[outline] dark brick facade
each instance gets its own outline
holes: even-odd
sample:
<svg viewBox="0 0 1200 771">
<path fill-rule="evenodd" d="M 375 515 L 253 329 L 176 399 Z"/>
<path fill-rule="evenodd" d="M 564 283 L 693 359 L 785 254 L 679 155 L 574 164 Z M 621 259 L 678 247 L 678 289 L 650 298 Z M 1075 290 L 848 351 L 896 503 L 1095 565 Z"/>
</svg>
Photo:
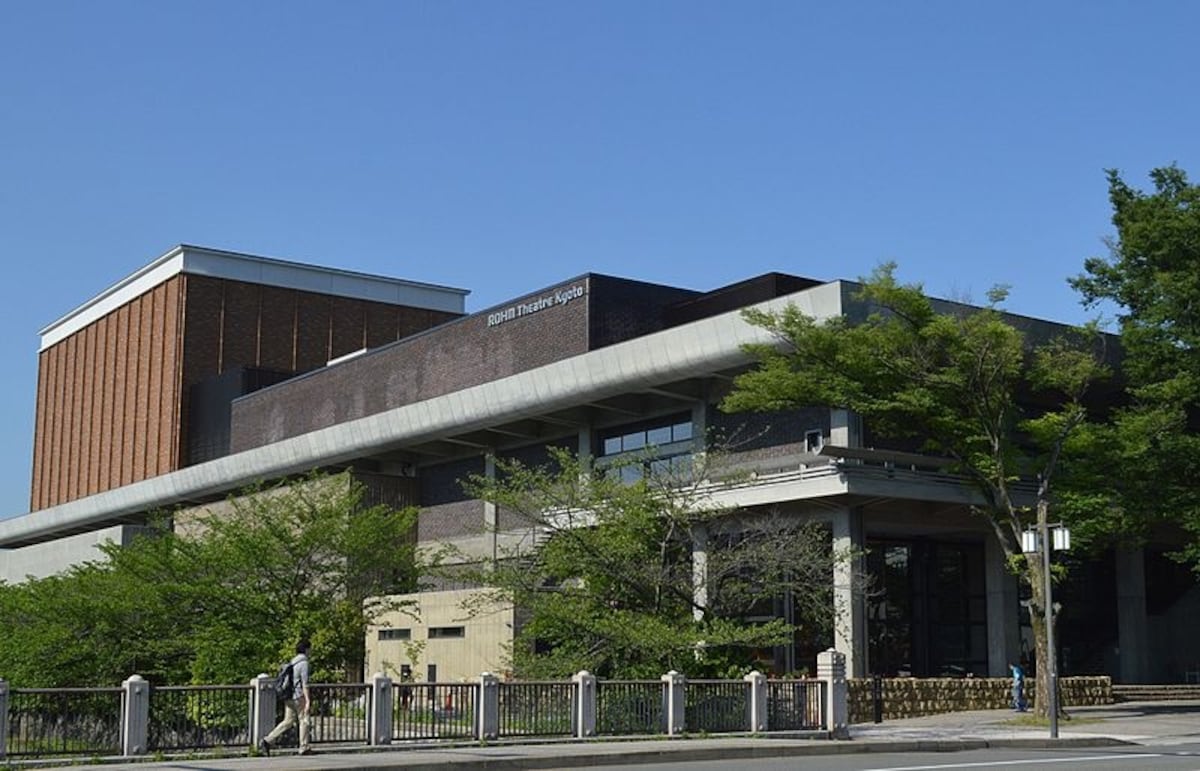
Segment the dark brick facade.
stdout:
<svg viewBox="0 0 1200 771">
<path fill-rule="evenodd" d="M 482 475 L 486 469 L 482 455 L 424 467 L 419 472 L 419 504 L 421 509 L 418 521 L 418 540 L 423 542 L 440 540 L 483 533 L 485 529 L 483 501 L 471 498 L 463 490 L 463 482 L 473 475 Z"/>
<path fill-rule="evenodd" d="M 188 392 L 192 386 L 237 368 L 258 367 L 292 373 L 323 366 L 328 360 L 379 341 L 392 341 L 458 317 L 454 314 L 181 273 L 160 284 L 40 353 L 30 507 L 38 510 L 179 469 L 187 463 Z"/>
</svg>

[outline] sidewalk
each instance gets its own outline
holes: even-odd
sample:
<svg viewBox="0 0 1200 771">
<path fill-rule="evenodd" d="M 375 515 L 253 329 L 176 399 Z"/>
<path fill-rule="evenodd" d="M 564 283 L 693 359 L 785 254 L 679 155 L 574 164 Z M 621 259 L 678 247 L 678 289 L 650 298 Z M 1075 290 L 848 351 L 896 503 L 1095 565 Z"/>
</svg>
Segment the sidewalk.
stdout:
<svg viewBox="0 0 1200 771">
<path fill-rule="evenodd" d="M 957 713 L 851 726 L 849 741 L 772 736 L 708 738 L 642 739 L 631 741 L 549 742 L 535 744 L 439 747 L 423 746 L 354 749 L 328 748 L 304 757 L 279 752 L 271 757 L 203 757 L 124 763 L 118 761 L 89 765 L 69 764 L 76 771 L 108 771 L 127 766 L 146 771 L 267 771 L 271 770 L 316 771 L 339 769 L 404 769 L 408 771 L 494 771 L 500 769 L 553 769 L 610 763 L 645 764 L 658 761 L 689 762 L 890 751 L 896 752 L 930 750 L 950 751 L 991 747 L 1037 747 L 1052 746 L 1098 747 L 1122 744 L 1172 744 L 1200 741 L 1200 701 L 1130 703 L 1069 709 L 1073 719 L 1060 721 L 1058 741 L 1049 739 L 1048 730 L 1009 725 L 1015 714 L 1007 710 Z"/>
</svg>

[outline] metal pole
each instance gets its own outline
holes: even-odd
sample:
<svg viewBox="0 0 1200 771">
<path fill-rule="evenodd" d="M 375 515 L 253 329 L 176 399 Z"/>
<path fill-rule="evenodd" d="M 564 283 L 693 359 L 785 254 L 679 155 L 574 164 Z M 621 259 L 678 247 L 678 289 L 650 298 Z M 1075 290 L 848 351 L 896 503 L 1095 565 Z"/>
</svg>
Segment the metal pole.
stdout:
<svg viewBox="0 0 1200 771">
<path fill-rule="evenodd" d="M 1043 517 L 1039 524 L 1043 571 L 1043 579 L 1047 651 L 1047 699 L 1050 733 L 1050 738 L 1058 739 L 1058 720 L 1057 667 L 1053 616 L 1052 585 L 1050 569 L 1050 541 L 1048 524 Z"/>
</svg>

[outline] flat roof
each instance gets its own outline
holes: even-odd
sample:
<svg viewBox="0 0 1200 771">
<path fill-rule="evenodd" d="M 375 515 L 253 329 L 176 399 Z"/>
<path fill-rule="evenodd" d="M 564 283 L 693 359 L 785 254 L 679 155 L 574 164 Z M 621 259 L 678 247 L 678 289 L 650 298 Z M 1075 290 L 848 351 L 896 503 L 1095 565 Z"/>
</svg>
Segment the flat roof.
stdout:
<svg viewBox="0 0 1200 771">
<path fill-rule="evenodd" d="M 465 312 L 465 298 L 470 290 L 358 272 L 185 244 L 180 244 L 40 330 L 41 340 L 39 351 L 47 349 L 177 274 L 186 273 L 371 301 L 461 314 Z"/>
</svg>

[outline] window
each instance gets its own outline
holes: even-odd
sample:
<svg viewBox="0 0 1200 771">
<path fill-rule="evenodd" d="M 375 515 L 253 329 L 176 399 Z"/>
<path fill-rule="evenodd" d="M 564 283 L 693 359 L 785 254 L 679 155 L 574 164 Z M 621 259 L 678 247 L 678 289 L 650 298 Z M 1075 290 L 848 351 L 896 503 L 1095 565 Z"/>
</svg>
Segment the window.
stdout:
<svg viewBox="0 0 1200 771">
<path fill-rule="evenodd" d="M 465 628 L 461 626 L 455 626 L 453 627 L 429 627 L 428 634 L 429 639 L 465 638 Z"/>
<path fill-rule="evenodd" d="M 810 430 L 805 432 L 805 451 L 811 453 L 817 453 L 823 448 L 823 433 L 819 430 Z"/>
<path fill-rule="evenodd" d="M 611 430 L 601 435 L 601 459 L 615 463 L 615 472 L 624 484 L 631 484 L 651 476 L 665 476 L 684 477 L 690 473 L 692 461 L 692 450 L 691 441 L 695 435 L 689 415 L 674 415 L 651 422 L 639 424 L 636 429 L 625 427 Z"/>
<path fill-rule="evenodd" d="M 661 447 L 679 442 L 690 441 L 693 437 L 693 428 L 690 418 L 673 417 L 632 431 L 623 429 L 605 436 L 602 440 L 601 449 L 601 456 L 609 456 L 643 449 L 647 447 Z"/>
<path fill-rule="evenodd" d="M 409 640 L 411 637 L 411 630 L 407 628 L 382 628 L 378 630 L 378 638 L 380 641 L 389 640 Z"/>
</svg>

